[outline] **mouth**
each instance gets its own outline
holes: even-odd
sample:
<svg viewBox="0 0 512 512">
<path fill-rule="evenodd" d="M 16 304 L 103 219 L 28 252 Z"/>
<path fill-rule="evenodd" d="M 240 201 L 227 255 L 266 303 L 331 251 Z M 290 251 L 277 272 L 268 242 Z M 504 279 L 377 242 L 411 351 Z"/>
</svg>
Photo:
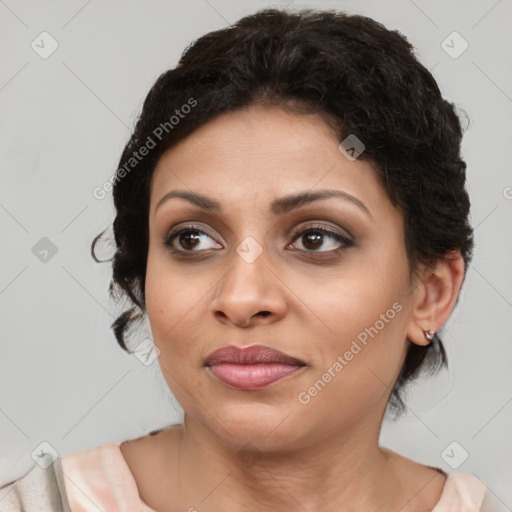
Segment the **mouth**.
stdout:
<svg viewBox="0 0 512 512">
<path fill-rule="evenodd" d="M 212 375 L 228 387 L 241 390 L 254 390 L 263 388 L 283 379 L 291 376 L 307 366 L 305 362 L 272 348 L 260 345 L 254 345 L 243 349 L 232 345 L 213 351 L 206 359 L 204 365 Z"/>
</svg>

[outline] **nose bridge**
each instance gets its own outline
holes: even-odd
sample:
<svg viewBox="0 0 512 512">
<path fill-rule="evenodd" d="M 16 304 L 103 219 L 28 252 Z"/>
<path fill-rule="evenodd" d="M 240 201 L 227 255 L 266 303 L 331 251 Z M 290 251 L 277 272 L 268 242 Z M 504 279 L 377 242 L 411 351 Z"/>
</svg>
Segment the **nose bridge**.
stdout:
<svg viewBox="0 0 512 512">
<path fill-rule="evenodd" d="M 254 200 L 245 202 L 245 206 L 240 206 L 235 211 L 236 219 L 234 218 L 237 227 L 232 233 L 236 238 L 232 263 L 238 263 L 243 267 L 242 262 L 248 265 L 254 265 L 256 262 L 258 266 L 263 264 L 263 260 L 267 259 L 269 248 L 266 244 L 269 232 L 273 229 L 267 223 L 264 212 L 261 212 Z M 237 257 L 242 260 L 238 261 Z"/>
<path fill-rule="evenodd" d="M 270 313 L 279 316 L 284 313 L 285 303 L 284 297 L 279 292 L 279 281 L 268 268 L 270 262 L 268 258 L 270 251 L 266 248 L 252 235 L 246 235 L 233 250 L 228 271 L 218 284 L 215 297 L 211 304 L 211 311 L 215 314 L 222 313 L 221 317 L 226 317 L 237 324 L 246 326 L 252 317 L 264 311 L 266 316 Z"/>
<path fill-rule="evenodd" d="M 238 244 L 235 248 L 231 260 L 231 269 L 226 278 L 225 285 L 237 287 L 237 293 L 254 294 L 254 286 L 259 287 L 266 281 L 263 277 L 266 272 L 266 268 L 268 265 L 268 248 L 265 248 L 253 235 L 247 235 Z"/>
</svg>

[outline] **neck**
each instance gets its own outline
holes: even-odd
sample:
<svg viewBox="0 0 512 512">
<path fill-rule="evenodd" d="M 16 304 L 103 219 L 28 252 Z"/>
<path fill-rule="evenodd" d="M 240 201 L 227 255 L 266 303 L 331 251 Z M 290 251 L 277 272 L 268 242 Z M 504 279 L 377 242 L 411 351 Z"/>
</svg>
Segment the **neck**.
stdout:
<svg viewBox="0 0 512 512">
<path fill-rule="evenodd" d="M 177 462 L 177 476 L 184 500 L 189 510 L 228 510 L 232 512 L 269 509 L 278 512 L 329 510 L 399 510 L 404 503 L 401 485 L 389 452 L 378 447 L 379 430 L 358 424 L 353 432 L 336 432 L 325 434 L 306 446 L 297 446 L 278 451 L 247 445 L 244 449 L 222 441 L 203 426 L 186 415 L 184 425 L 179 438 L 179 456 Z"/>
</svg>

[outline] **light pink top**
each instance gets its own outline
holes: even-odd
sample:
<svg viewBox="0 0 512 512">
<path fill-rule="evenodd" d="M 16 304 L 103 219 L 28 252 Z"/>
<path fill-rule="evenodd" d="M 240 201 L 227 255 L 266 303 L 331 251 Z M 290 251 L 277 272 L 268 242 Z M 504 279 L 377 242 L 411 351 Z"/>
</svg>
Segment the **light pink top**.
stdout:
<svg viewBox="0 0 512 512">
<path fill-rule="evenodd" d="M 65 486 L 71 512 L 96 512 L 100 510 L 111 512 L 157 512 L 144 503 L 139 495 L 135 480 L 125 460 L 117 443 L 108 443 L 97 447 L 61 457 L 62 468 L 64 475 Z M 486 490 L 486 485 L 476 477 L 465 473 L 449 473 L 440 500 L 431 512 L 479 512 Z"/>
</svg>

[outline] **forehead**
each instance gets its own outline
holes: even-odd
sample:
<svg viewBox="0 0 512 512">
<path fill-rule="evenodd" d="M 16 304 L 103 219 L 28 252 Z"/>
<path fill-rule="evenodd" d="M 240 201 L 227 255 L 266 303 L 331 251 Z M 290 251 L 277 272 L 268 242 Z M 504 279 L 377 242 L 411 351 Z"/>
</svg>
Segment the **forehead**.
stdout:
<svg viewBox="0 0 512 512">
<path fill-rule="evenodd" d="M 271 202 L 274 198 L 299 192 L 329 189 L 341 190 L 358 198 L 371 209 L 386 206 L 387 197 L 378 180 L 372 163 L 358 159 L 350 161 L 338 148 L 339 141 L 333 129 L 319 116 L 291 114 L 277 107 L 252 106 L 246 109 L 222 114 L 202 126 L 185 139 L 170 149 L 160 158 L 153 175 L 151 193 L 151 211 L 158 201 L 171 190 L 189 190 L 213 197 L 224 204 L 251 205 L 256 208 Z"/>
</svg>

